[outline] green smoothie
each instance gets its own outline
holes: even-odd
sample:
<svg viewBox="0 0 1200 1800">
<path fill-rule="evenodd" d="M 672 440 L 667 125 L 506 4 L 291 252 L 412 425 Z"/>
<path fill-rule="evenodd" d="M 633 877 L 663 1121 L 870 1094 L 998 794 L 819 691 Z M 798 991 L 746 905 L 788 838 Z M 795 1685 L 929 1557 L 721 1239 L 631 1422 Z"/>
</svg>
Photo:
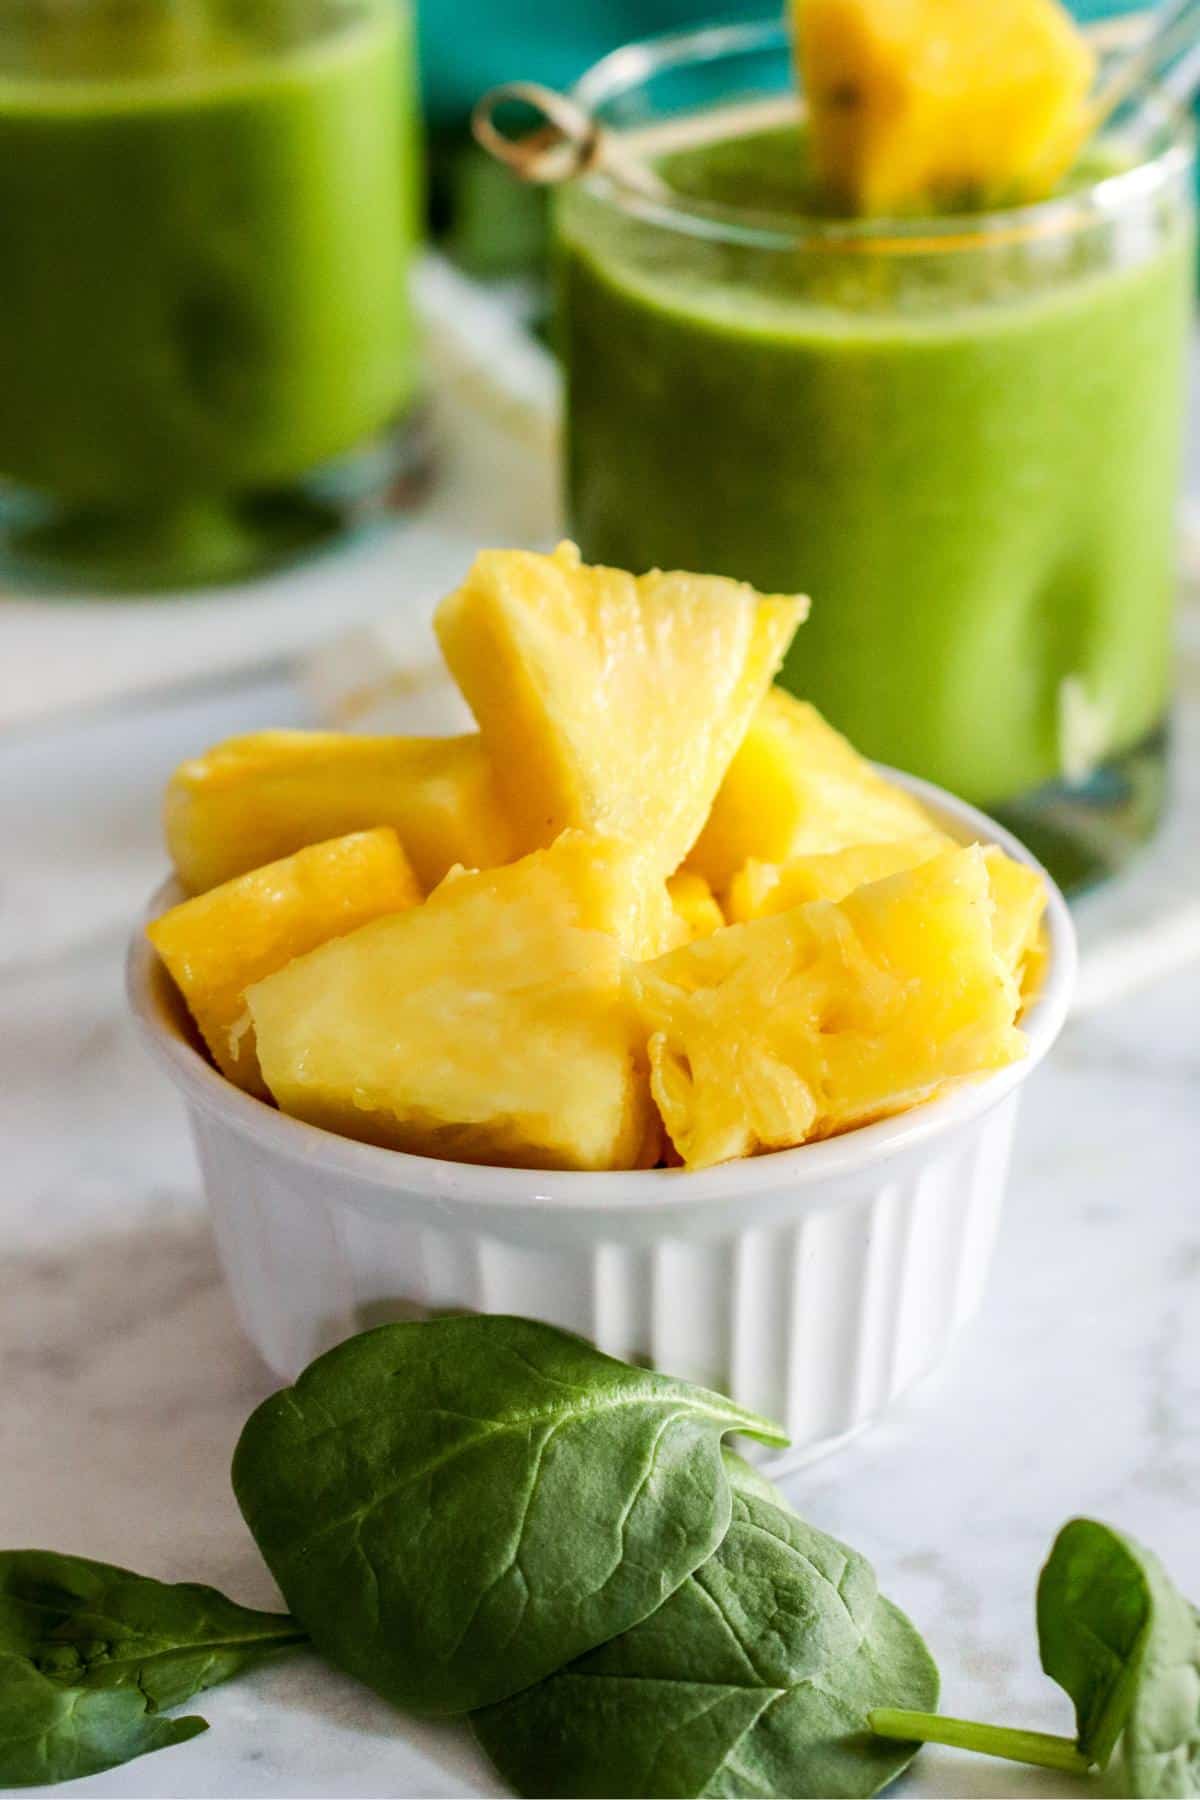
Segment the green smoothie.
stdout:
<svg viewBox="0 0 1200 1800">
<path fill-rule="evenodd" d="M 901 246 L 885 253 L 756 245 L 635 215 L 581 186 L 559 203 L 561 330 L 568 385 L 568 492 L 573 529 L 587 558 L 629 567 L 678 566 L 742 577 L 769 591 L 807 590 L 814 602 L 784 676 L 871 756 L 910 769 L 990 806 L 1057 778 L 1078 779 L 1156 730 L 1167 706 L 1173 541 L 1184 390 L 1184 354 L 1193 268 L 1188 206 L 1161 198 L 1151 220 L 1101 225 L 1063 241 L 995 242 L 979 252 Z M 799 133 L 777 130 L 678 152 L 659 167 L 680 194 L 774 217 L 809 211 Z"/>
<path fill-rule="evenodd" d="M 415 231 L 419 180 L 406 16 L 400 0 L 180 0 L 180 4 L 101 4 L 29 10 L 34 26 L 4 25 L 0 47 L 0 395 L 0 478 L 34 503 L 115 515 L 205 518 L 210 500 L 279 488 L 384 430 L 414 398 L 415 358 L 405 279 Z"/>
</svg>

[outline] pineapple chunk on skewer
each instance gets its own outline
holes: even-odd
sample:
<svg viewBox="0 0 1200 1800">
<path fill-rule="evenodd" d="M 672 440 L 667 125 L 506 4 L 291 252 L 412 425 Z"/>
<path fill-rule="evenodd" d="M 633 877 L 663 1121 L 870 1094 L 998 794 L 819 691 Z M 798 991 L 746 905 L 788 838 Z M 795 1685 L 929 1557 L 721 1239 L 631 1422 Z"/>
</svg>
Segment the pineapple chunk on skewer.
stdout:
<svg viewBox="0 0 1200 1800">
<path fill-rule="evenodd" d="M 791 0 L 807 105 L 814 173 L 829 203 L 842 212 L 866 214 L 930 213 L 1034 201 L 1049 194 L 1072 165 L 1090 128 L 1088 97 L 1096 73 L 1091 49 L 1060 0 Z"/>
</svg>

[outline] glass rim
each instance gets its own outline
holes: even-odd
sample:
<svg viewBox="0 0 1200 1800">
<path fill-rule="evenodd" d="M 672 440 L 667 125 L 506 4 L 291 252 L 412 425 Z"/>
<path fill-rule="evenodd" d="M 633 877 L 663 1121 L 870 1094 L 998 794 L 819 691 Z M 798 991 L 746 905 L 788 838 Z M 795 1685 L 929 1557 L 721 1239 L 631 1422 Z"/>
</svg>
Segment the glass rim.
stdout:
<svg viewBox="0 0 1200 1800">
<path fill-rule="evenodd" d="M 1123 168 L 1049 199 L 985 211 L 855 218 L 787 214 L 733 207 L 680 193 L 664 200 L 621 178 L 619 172 L 597 169 L 577 179 L 582 188 L 647 222 L 696 237 L 754 248 L 904 254 L 970 251 L 1071 232 L 1142 205 L 1190 169 L 1195 157 L 1195 133 L 1190 116 L 1165 94 L 1154 104 L 1153 117 L 1158 149 Z M 791 45 L 787 26 L 773 17 L 757 21 L 722 22 L 635 39 L 594 62 L 570 89 L 570 98 L 594 117 L 606 103 L 643 85 L 658 74 L 742 53 Z M 1101 43 L 1114 21 L 1093 23 L 1086 35 Z"/>
</svg>

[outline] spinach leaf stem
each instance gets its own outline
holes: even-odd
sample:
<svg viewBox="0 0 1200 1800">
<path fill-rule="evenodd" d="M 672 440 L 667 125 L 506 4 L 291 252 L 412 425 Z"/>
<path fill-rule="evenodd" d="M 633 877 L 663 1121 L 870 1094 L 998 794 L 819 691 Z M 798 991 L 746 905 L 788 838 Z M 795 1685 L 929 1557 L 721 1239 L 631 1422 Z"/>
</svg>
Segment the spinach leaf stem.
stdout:
<svg viewBox="0 0 1200 1800">
<path fill-rule="evenodd" d="M 930 1742 L 1046 1768 L 1086 1775 L 1094 1765 L 1071 1738 L 900 1709 L 881 1708 L 871 1711 L 868 1716 L 869 1728 L 878 1735 L 907 1741 Z"/>
</svg>

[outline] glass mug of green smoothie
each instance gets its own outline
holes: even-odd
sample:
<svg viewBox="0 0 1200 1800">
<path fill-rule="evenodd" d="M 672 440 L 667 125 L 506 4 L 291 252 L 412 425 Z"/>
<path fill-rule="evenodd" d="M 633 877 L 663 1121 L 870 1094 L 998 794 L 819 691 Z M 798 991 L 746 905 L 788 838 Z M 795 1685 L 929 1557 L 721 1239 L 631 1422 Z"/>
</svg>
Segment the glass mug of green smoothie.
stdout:
<svg viewBox="0 0 1200 1800">
<path fill-rule="evenodd" d="M 1133 167 L 1100 144 L 1054 199 L 997 213 L 898 220 L 817 217 L 809 204 L 789 40 L 778 23 L 707 29 L 630 47 L 594 66 L 572 97 L 655 181 L 625 181 L 611 163 L 562 186 L 557 197 L 558 329 L 566 383 L 566 486 L 570 528 L 586 558 L 632 568 L 683 567 L 746 578 L 765 591 L 808 591 L 814 608 L 782 677 L 877 759 L 918 773 L 1009 819 L 1072 886 L 1112 869 L 1152 828 L 1162 796 L 1187 328 L 1193 268 L 1189 127 L 1166 107 Z"/>
<path fill-rule="evenodd" d="M 406 281 L 419 199 L 418 141 L 405 0 L 0 0 L 0 553 L 17 576 L 81 587 L 152 588 L 245 575 L 296 554 L 418 487 L 423 455 L 414 406 L 417 375 Z"/>
</svg>

